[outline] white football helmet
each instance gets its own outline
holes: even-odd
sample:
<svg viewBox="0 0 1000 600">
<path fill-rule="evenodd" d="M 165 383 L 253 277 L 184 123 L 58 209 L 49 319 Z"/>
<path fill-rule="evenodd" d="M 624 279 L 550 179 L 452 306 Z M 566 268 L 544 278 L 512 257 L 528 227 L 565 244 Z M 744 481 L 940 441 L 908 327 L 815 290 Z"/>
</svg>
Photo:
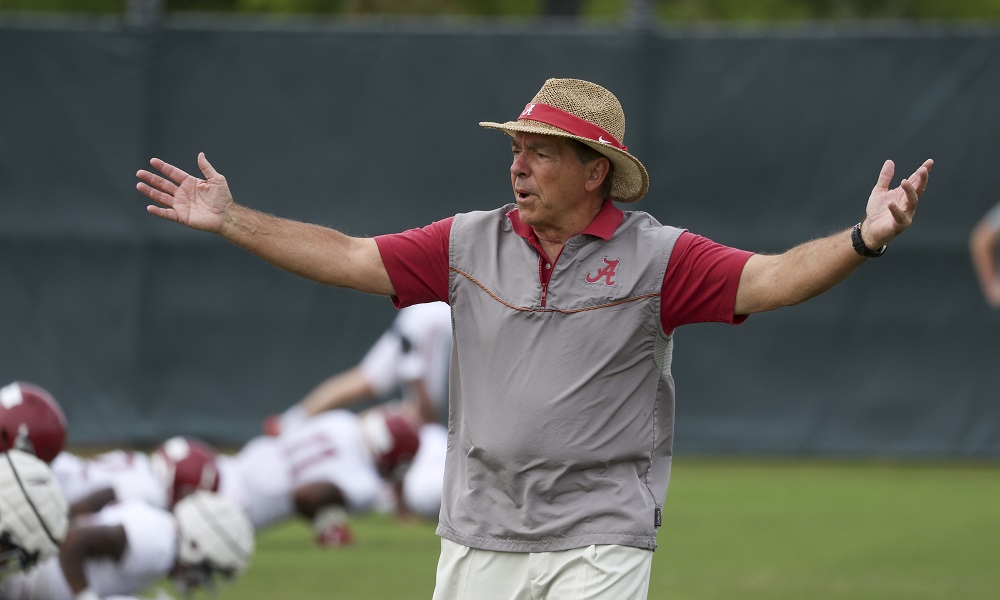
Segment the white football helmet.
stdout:
<svg viewBox="0 0 1000 600">
<path fill-rule="evenodd" d="M 12 449 L 0 454 L 0 577 L 18 570 L 28 570 L 40 561 L 56 555 L 68 528 L 68 507 L 56 478 L 47 464 L 33 455 L 19 450 Z"/>
<path fill-rule="evenodd" d="M 229 500 L 213 492 L 200 490 L 190 494 L 179 501 L 173 510 L 179 525 L 180 539 L 176 572 L 173 583 L 185 593 L 197 587 L 214 585 L 214 575 L 218 574 L 226 578 L 234 578 L 246 568 L 255 546 L 253 526 L 241 507 Z"/>
</svg>

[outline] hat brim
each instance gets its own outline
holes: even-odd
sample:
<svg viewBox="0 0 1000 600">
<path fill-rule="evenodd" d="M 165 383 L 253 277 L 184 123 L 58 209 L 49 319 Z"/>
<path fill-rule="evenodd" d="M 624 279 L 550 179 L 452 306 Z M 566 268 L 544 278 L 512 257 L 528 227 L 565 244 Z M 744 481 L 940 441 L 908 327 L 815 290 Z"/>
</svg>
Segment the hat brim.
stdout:
<svg viewBox="0 0 1000 600">
<path fill-rule="evenodd" d="M 649 180 L 647 171 L 640 161 L 630 154 L 614 146 L 599 143 L 593 140 L 572 134 L 551 125 L 527 119 L 502 123 L 490 122 L 479 122 L 480 126 L 501 131 L 514 138 L 514 132 L 532 133 L 570 138 L 579 141 L 605 156 L 613 163 L 615 170 L 611 193 L 611 199 L 625 203 L 638 202 L 648 191 Z"/>
</svg>

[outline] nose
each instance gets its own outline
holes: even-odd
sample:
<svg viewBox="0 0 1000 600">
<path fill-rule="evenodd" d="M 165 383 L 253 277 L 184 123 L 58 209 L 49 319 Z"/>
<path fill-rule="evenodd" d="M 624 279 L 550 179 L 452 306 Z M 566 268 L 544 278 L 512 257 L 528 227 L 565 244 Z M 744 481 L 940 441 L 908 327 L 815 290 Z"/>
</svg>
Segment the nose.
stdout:
<svg viewBox="0 0 1000 600">
<path fill-rule="evenodd" d="M 520 177 L 527 176 L 528 170 L 526 162 L 524 158 L 524 153 L 522 152 L 514 155 L 510 169 L 512 177 Z"/>
</svg>

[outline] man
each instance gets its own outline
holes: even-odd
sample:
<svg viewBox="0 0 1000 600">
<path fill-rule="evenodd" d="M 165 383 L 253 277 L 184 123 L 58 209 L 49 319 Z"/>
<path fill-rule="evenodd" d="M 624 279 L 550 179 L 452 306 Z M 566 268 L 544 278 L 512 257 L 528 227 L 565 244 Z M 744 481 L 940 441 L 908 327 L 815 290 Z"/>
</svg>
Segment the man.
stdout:
<svg viewBox="0 0 1000 600">
<path fill-rule="evenodd" d="M 110 503 L 134 500 L 145 502 L 159 508 L 170 510 L 183 496 L 200 489 L 217 492 L 219 485 L 219 474 L 216 462 L 217 451 L 208 443 L 192 437 L 175 436 L 163 442 L 149 455 L 138 451 L 122 449 L 111 450 L 88 458 L 64 451 L 60 453 L 52 463 L 52 467 L 69 504 L 71 517 L 97 512 Z"/>
<path fill-rule="evenodd" d="M 67 507 L 56 480 L 47 463 L 28 453 L 14 448 L 0 454 L 0 598 L 6 598 L 4 579 L 14 574 L 32 569 L 39 562 L 56 555 L 68 528 Z"/>
<path fill-rule="evenodd" d="M 636 203 L 649 189 L 646 169 L 624 144 L 625 115 L 616 97 L 603 87 L 581 80 L 549 79 L 515 121 L 480 123 L 511 136 L 513 159 L 509 170 L 515 203 L 493 211 L 464 213 L 417 230 L 369 239 L 354 238 L 326 228 L 272 217 L 236 204 L 222 175 L 200 154 L 201 180 L 156 158 L 150 163 L 165 176 L 139 170 L 138 190 L 157 203 L 146 208 L 153 215 L 215 233 L 286 270 L 324 283 L 392 296 L 398 307 L 440 299 L 452 305 L 454 328 L 448 450 L 439 533 L 443 540 L 434 598 L 644 598 L 670 473 L 675 389 L 670 368 L 673 329 L 684 324 L 711 321 L 740 323 L 749 315 L 801 302 L 832 288 L 909 226 L 933 163 L 929 160 L 892 190 L 894 163 L 884 162 L 861 223 L 830 236 L 804 243 L 780 255 L 755 254 L 725 247 L 680 229 L 662 226 L 647 213 L 621 211 L 612 202 Z"/>
<path fill-rule="evenodd" d="M 219 455 L 218 460 L 220 471 L 220 494 L 239 504 L 247 513 L 255 528 L 259 530 L 297 515 L 311 522 L 314 529 L 316 543 L 322 547 L 335 548 L 351 543 L 352 535 L 347 523 L 348 514 L 367 510 L 374 505 L 381 487 L 381 480 L 409 463 L 418 450 L 419 436 L 417 429 L 409 420 L 382 406 L 357 414 L 344 410 L 332 410 L 309 418 L 275 436 L 262 436 L 252 439 L 234 456 Z"/>
<path fill-rule="evenodd" d="M 108 506 L 99 512 L 73 522 L 58 556 L 51 558 L 29 573 L 8 582 L 3 597 L 8 600 L 97 600 L 111 596 L 138 594 L 167 576 L 182 594 L 200 588 L 212 588 L 217 578 L 230 579 L 243 572 L 254 550 L 253 528 L 241 509 L 233 503 L 212 492 L 198 491 L 187 496 L 176 505 L 173 513 L 140 501 L 125 501 Z"/>
<path fill-rule="evenodd" d="M 449 363 L 451 351 L 451 311 L 447 304 L 439 301 L 407 307 L 399 311 L 390 328 L 382 334 L 358 365 L 325 380 L 308 393 L 302 400 L 277 416 L 272 416 L 265 420 L 264 429 L 268 434 L 277 435 L 324 411 L 347 408 L 357 403 L 376 397 L 385 398 L 399 386 L 403 397 L 398 404 L 401 411 L 419 426 L 419 448 L 412 462 L 402 475 L 402 481 L 392 481 L 398 517 L 405 519 L 414 514 L 427 519 L 437 520 L 440 506 L 447 438 L 446 426 Z"/>
<path fill-rule="evenodd" d="M 997 267 L 997 252 L 1000 247 L 1000 204 L 997 204 L 980 219 L 972 230 L 969 240 L 969 251 L 975 273 L 985 300 L 993 308 L 1000 309 L 1000 272 Z"/>
</svg>

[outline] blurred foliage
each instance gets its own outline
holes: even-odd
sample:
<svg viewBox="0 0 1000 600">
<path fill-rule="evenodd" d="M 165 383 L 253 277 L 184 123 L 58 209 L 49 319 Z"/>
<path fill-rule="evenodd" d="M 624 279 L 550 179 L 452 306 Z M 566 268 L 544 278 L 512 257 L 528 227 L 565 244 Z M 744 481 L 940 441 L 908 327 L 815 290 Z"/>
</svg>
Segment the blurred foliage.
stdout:
<svg viewBox="0 0 1000 600">
<path fill-rule="evenodd" d="M 996 0 L 757 0 L 751 1 L 729 0 L 660 0 L 653 3 L 659 16 L 667 21 L 715 21 L 719 20 L 748 21 L 855 19 L 911 19 L 928 20 L 951 19 L 1000 19 L 1000 1 Z"/>
<path fill-rule="evenodd" d="M 755 22 L 845 19 L 967 20 L 1000 19 L 1000 0 L 623 0 L 159 0 L 165 12 L 197 11 L 234 12 L 249 14 L 321 14 L 333 16 L 390 15 L 404 16 L 529 17 L 548 15 L 578 15 L 587 19 L 620 19 L 639 7 L 647 7 L 664 22 L 698 22 L 721 21 Z M 131 0 L 0 0 L 0 11 L 35 11 L 104 14 L 124 13 Z"/>
</svg>

